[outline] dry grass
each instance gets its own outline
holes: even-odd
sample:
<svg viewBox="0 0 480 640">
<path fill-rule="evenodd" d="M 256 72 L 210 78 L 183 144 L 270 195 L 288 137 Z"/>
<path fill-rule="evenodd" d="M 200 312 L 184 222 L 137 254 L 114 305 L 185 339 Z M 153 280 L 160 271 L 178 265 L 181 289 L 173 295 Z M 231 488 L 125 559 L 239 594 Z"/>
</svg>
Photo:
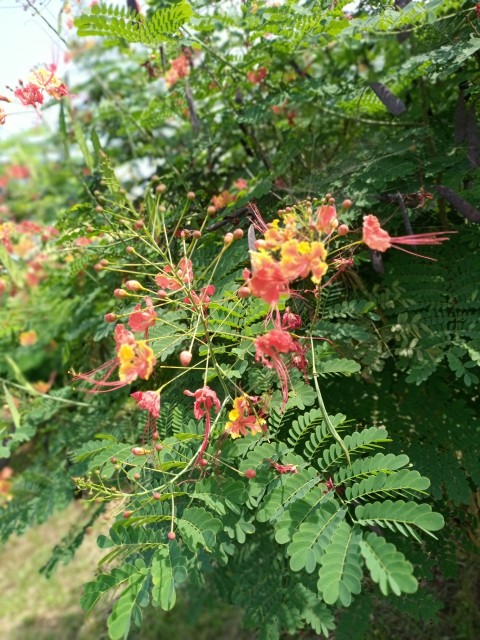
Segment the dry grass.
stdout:
<svg viewBox="0 0 480 640">
<path fill-rule="evenodd" d="M 83 584 L 94 577 L 98 560 L 106 553 L 96 547 L 97 534 L 105 530 L 105 522 L 101 517 L 72 560 L 68 565 L 59 565 L 50 579 L 38 572 L 50 557 L 52 549 L 77 521 L 86 521 L 85 506 L 76 501 L 63 512 L 54 516 L 46 523 L 27 531 L 25 535 L 11 539 L 0 552 L 0 639 L 5 640 L 104 640 L 108 638 L 106 621 L 112 604 L 106 598 L 101 601 L 91 614 L 86 614 L 80 607 L 79 602 Z M 213 602 L 205 609 L 194 613 L 186 602 L 180 598 L 175 609 L 167 614 L 151 607 L 145 611 L 145 622 L 140 631 L 132 629 L 130 636 L 131 640 L 213 640 L 248 640 L 252 636 L 239 631 L 240 615 L 235 609 Z"/>
</svg>

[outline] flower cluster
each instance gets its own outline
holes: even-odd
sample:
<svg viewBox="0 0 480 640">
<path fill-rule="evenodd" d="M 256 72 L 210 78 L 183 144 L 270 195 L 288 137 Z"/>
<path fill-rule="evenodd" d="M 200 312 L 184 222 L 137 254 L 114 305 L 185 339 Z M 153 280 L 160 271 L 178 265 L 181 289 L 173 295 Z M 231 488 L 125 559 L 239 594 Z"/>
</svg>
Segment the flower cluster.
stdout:
<svg viewBox="0 0 480 640">
<path fill-rule="evenodd" d="M 22 105 L 37 108 L 44 103 L 44 93 L 57 100 L 69 95 L 68 87 L 55 75 L 56 69 L 56 64 L 51 64 L 34 69 L 31 73 L 26 84 L 20 81 L 19 86 L 14 92 L 15 97 L 19 99 Z"/>
<path fill-rule="evenodd" d="M 294 208 L 290 207 L 279 212 L 283 220 L 277 219 L 267 225 L 261 224 L 260 228 L 263 232 L 263 238 L 255 241 L 251 257 L 252 272 L 245 270 L 244 276 L 251 293 L 255 296 L 263 299 L 271 306 L 276 306 L 281 296 L 290 294 L 290 283 L 300 278 L 310 277 L 314 284 L 319 284 L 328 269 L 326 244 L 339 225 L 336 208 L 330 198 L 327 202 L 323 203 L 314 211 L 309 201 Z"/>
</svg>

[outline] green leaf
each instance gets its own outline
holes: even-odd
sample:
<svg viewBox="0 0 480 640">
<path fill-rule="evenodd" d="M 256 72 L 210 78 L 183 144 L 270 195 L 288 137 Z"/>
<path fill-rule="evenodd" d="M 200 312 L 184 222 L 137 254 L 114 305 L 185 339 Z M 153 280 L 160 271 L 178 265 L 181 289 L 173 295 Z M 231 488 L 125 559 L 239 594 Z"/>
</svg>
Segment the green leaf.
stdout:
<svg viewBox="0 0 480 640">
<path fill-rule="evenodd" d="M 397 595 L 404 593 L 414 593 L 418 587 L 418 583 L 416 579 L 413 575 L 413 567 L 411 563 L 406 560 L 404 555 L 398 551 L 393 544 L 389 543 L 382 537 L 377 536 L 374 532 L 370 532 L 367 537 L 360 542 L 360 549 L 370 573 L 372 580 L 378 584 L 383 594 L 388 595 L 390 590 Z"/>
<path fill-rule="evenodd" d="M 287 552 L 290 557 L 290 568 L 294 571 L 300 571 L 304 569 L 310 574 L 314 571 L 317 563 L 319 563 L 327 545 L 336 529 L 344 519 L 346 514 L 346 509 L 340 507 L 336 500 L 332 499 L 324 503 L 313 513 L 309 516 L 308 521 L 303 522 L 296 533 L 292 536 L 292 541 L 287 548 Z"/>
<path fill-rule="evenodd" d="M 217 479 L 216 477 L 212 476 L 199 481 L 195 486 L 194 498 L 203 501 L 211 509 L 221 515 L 225 515 L 229 511 L 233 511 L 238 514 L 240 511 L 238 505 L 245 504 L 248 494 L 245 488 L 245 484 L 240 480 L 234 480 L 230 478 Z"/>
<path fill-rule="evenodd" d="M 148 605 L 148 582 L 149 576 L 147 571 L 138 571 L 129 577 L 127 586 L 115 603 L 112 611 L 107 620 L 110 640 L 118 640 L 127 639 L 133 617 L 136 622 L 141 623 L 142 617 L 140 607 Z"/>
<path fill-rule="evenodd" d="M 346 489 L 345 496 L 348 501 L 365 499 L 369 496 L 377 494 L 388 494 L 399 493 L 406 494 L 418 492 L 423 493 L 430 485 L 430 481 L 426 478 L 422 476 L 416 471 L 403 469 L 398 472 L 387 475 L 386 473 L 380 472 L 352 485 Z"/>
<path fill-rule="evenodd" d="M 10 393 L 4 382 L 3 387 L 5 397 L 15 428 L 19 429 L 21 425 L 20 422 L 20 416 L 17 407 L 16 407 L 14 399 Z"/>
<path fill-rule="evenodd" d="M 376 525 L 400 531 L 404 536 L 409 534 L 418 539 L 414 526 L 435 538 L 431 532 L 440 530 L 444 525 L 444 520 L 442 515 L 432 511 L 431 507 L 427 504 L 420 504 L 413 502 L 405 502 L 401 500 L 394 502 L 389 500 L 382 502 L 375 502 L 357 506 L 355 511 L 355 515 L 359 523 L 363 525 Z"/>
<path fill-rule="evenodd" d="M 133 575 L 138 571 L 133 564 L 124 564 L 119 568 L 115 568 L 108 574 L 100 574 L 95 580 L 84 585 L 84 591 L 80 601 L 82 608 L 88 611 L 92 609 L 102 595 L 111 589 L 116 588 L 127 581 Z"/>
<path fill-rule="evenodd" d="M 180 533 L 183 540 L 190 550 L 195 551 L 199 547 L 205 548 L 209 552 L 214 545 L 216 534 L 222 530 L 222 522 L 217 518 L 203 508 L 195 507 L 185 509 L 181 518 L 176 519 L 176 525 Z"/>
<path fill-rule="evenodd" d="M 362 573 L 359 544 L 361 539 L 361 532 L 354 527 L 350 527 L 346 522 L 341 522 L 335 531 L 329 544 L 326 548 L 321 560 L 321 567 L 319 573 L 318 588 L 326 604 L 335 604 L 338 600 L 343 606 L 348 607 L 352 600 L 352 594 L 360 594 Z"/>
<path fill-rule="evenodd" d="M 164 546 L 157 550 L 152 561 L 151 572 L 153 584 L 152 593 L 152 598 L 154 606 L 159 606 L 166 611 L 171 610 L 175 604 L 176 600 L 176 596 L 175 587 L 184 582 L 187 578 L 186 560 L 182 555 L 179 545 L 175 541 L 171 541 L 168 545 Z"/>
<path fill-rule="evenodd" d="M 259 522 L 273 522 L 280 517 L 284 510 L 292 503 L 303 498 L 303 496 L 321 481 L 315 469 L 310 467 L 295 474 L 286 474 L 281 477 L 281 484 L 266 495 L 261 507 L 256 515 Z"/>
</svg>

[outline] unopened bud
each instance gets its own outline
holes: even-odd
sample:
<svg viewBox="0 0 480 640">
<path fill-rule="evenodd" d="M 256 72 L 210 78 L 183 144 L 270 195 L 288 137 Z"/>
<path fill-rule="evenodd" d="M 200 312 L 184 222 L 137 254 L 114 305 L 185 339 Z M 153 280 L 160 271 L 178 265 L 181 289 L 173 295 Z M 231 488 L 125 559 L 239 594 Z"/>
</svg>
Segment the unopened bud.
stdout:
<svg viewBox="0 0 480 640">
<path fill-rule="evenodd" d="M 141 456 L 146 455 L 147 451 L 144 447 L 134 447 L 131 449 L 131 453 L 136 456 Z"/>
<path fill-rule="evenodd" d="M 190 364 L 192 359 L 192 355 L 191 351 L 185 350 L 181 352 L 179 357 L 181 365 L 185 367 L 189 366 Z"/>
<path fill-rule="evenodd" d="M 194 230 L 192 234 L 192 236 L 196 239 L 197 239 L 201 238 L 202 234 L 200 230 Z"/>
<path fill-rule="evenodd" d="M 165 192 L 167 188 L 165 184 L 161 183 L 158 185 L 157 185 L 156 189 L 155 189 L 157 193 L 163 193 Z"/>
<path fill-rule="evenodd" d="M 133 511 L 131 510 L 127 511 L 124 511 L 123 514 L 123 518 L 127 519 L 131 517 L 133 513 Z"/>
<path fill-rule="evenodd" d="M 244 233 L 243 229 L 239 228 L 238 228 L 234 230 L 233 234 L 233 238 L 236 240 L 243 238 L 244 234 Z"/>
<path fill-rule="evenodd" d="M 145 225 L 143 221 L 141 220 L 137 220 L 133 225 L 135 230 L 137 230 L 142 229 Z"/>
<path fill-rule="evenodd" d="M 244 472 L 244 477 L 246 477 L 248 479 L 252 479 L 256 477 L 256 472 L 254 469 L 250 468 Z"/>
<path fill-rule="evenodd" d="M 167 534 L 167 538 L 170 540 L 175 540 L 176 536 L 175 532 L 171 531 Z"/>
<path fill-rule="evenodd" d="M 351 200 L 349 199 L 345 199 L 342 204 L 342 208 L 347 209 L 349 209 L 352 205 L 353 204 Z"/>
<path fill-rule="evenodd" d="M 157 291 L 157 297 L 162 300 L 166 298 L 168 294 L 167 293 L 165 290 L 161 289 Z"/>
<path fill-rule="evenodd" d="M 224 244 L 228 245 L 232 242 L 234 238 L 233 233 L 228 232 L 228 233 L 225 234 L 224 239 Z"/>
<path fill-rule="evenodd" d="M 187 199 L 192 200 L 196 198 L 194 197 L 196 197 L 194 192 L 193 191 L 189 191 L 187 194 Z"/>
<path fill-rule="evenodd" d="M 140 282 L 139 282 L 135 280 L 129 280 L 124 283 L 125 288 L 131 291 L 138 291 L 143 289 L 143 287 Z"/>
<path fill-rule="evenodd" d="M 114 313 L 108 313 L 104 315 L 104 320 L 109 323 L 112 323 L 116 321 L 117 319 L 117 315 Z"/>
<path fill-rule="evenodd" d="M 124 290 L 120 288 L 116 288 L 113 293 L 114 297 L 119 298 L 124 298 L 128 296 L 128 293 Z"/>
<path fill-rule="evenodd" d="M 337 232 L 339 236 L 344 236 L 348 234 L 349 232 L 349 228 L 346 224 L 342 224 L 338 227 Z"/>
<path fill-rule="evenodd" d="M 251 294 L 250 290 L 248 287 L 244 286 L 245 287 L 241 287 L 237 292 L 237 296 L 240 298 L 248 298 Z"/>
</svg>

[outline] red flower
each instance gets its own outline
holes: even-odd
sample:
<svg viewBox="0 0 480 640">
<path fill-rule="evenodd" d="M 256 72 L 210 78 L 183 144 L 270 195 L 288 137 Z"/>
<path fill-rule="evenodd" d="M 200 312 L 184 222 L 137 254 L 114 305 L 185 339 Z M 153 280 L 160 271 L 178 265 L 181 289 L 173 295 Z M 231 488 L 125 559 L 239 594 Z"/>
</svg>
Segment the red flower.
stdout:
<svg viewBox="0 0 480 640">
<path fill-rule="evenodd" d="M 374 215 L 366 215 L 363 220 L 363 241 L 369 248 L 377 251 L 384 252 L 390 248 L 395 248 L 409 253 L 413 253 L 396 245 L 398 244 L 415 245 L 438 245 L 449 239 L 446 235 L 450 233 L 456 233 L 453 231 L 445 231 L 425 233 L 399 237 L 391 237 L 388 232 L 381 228 L 379 220 Z M 427 256 L 419 256 L 429 259 Z M 412 254 L 416 256 L 421 254 Z"/>
<path fill-rule="evenodd" d="M 288 399 L 288 386 L 289 378 L 287 366 L 280 356 L 283 353 L 298 352 L 298 344 L 287 331 L 280 329 L 273 329 L 268 333 L 255 339 L 256 353 L 255 360 L 260 361 L 268 368 L 274 368 L 279 378 L 283 399 L 283 407 Z"/>
<path fill-rule="evenodd" d="M 282 329 L 288 330 L 300 328 L 302 325 L 302 320 L 300 316 L 291 312 L 289 307 L 287 307 L 282 317 Z"/>
<path fill-rule="evenodd" d="M 282 474 L 287 473 L 297 473 L 298 469 L 297 470 L 297 465 L 289 464 L 283 465 L 278 463 L 271 460 L 270 459 L 270 463 L 272 467 L 280 473 Z"/>
<path fill-rule="evenodd" d="M 194 417 L 199 420 L 210 413 L 211 408 L 215 406 L 217 414 L 220 409 L 220 402 L 215 392 L 209 386 L 205 386 L 193 392 L 186 390 L 185 389 L 184 394 L 195 398 L 194 409 Z"/>
<path fill-rule="evenodd" d="M 193 281 L 193 275 L 192 262 L 187 258 L 182 258 L 178 264 L 176 272 L 168 265 L 163 269 L 164 273 L 160 273 L 155 276 L 155 281 L 157 285 L 163 289 L 168 289 L 173 291 L 177 291 L 183 288 L 182 283 L 191 285 Z M 163 274 L 171 274 L 169 273 L 176 274 L 171 277 Z"/>
<path fill-rule="evenodd" d="M 220 409 L 220 402 L 215 392 L 207 386 L 205 386 L 193 392 L 186 390 L 185 389 L 184 394 L 195 398 L 194 409 L 194 417 L 199 420 L 205 416 L 205 430 L 203 440 L 197 456 L 197 464 L 199 464 L 203 458 L 203 454 L 208 447 L 211 427 L 211 418 L 210 414 L 212 407 L 215 407 L 217 414 Z"/>
<path fill-rule="evenodd" d="M 21 102 L 25 106 L 32 106 L 36 109 L 38 104 L 39 105 L 43 104 L 44 99 L 40 89 L 38 86 L 32 83 L 25 85 L 21 83 L 19 88 L 15 90 L 14 94 Z"/>
<path fill-rule="evenodd" d="M 338 222 L 336 210 L 335 206 L 331 205 L 321 205 L 317 210 L 317 217 L 316 226 L 317 230 L 322 233 L 327 234 L 331 233 L 334 229 L 338 227 Z"/>
<path fill-rule="evenodd" d="M 140 304 L 137 304 L 129 317 L 128 323 L 134 332 L 145 332 L 145 337 L 148 337 L 148 328 L 154 326 L 157 318 L 157 315 L 153 306 L 153 300 L 149 297 L 145 297 L 146 308 L 142 310 Z"/>
<path fill-rule="evenodd" d="M 186 304 L 192 304 L 192 302 L 198 307 L 202 306 L 205 311 L 211 301 L 210 296 L 215 293 L 215 289 L 214 285 L 209 285 L 202 288 L 202 289 L 199 295 L 195 291 L 191 291 L 190 296 L 183 299 Z"/>
<path fill-rule="evenodd" d="M 248 435 L 247 429 L 250 429 L 252 434 L 259 433 L 266 429 L 264 419 L 259 417 L 252 412 L 252 398 L 246 395 L 234 399 L 233 404 L 233 408 L 229 413 L 229 420 L 226 425 L 225 431 L 230 434 L 232 438 L 236 438 Z"/>
<path fill-rule="evenodd" d="M 244 273 L 251 292 L 254 296 L 261 298 L 270 305 L 277 305 L 280 295 L 289 293 L 289 283 L 288 279 L 277 262 L 269 254 L 253 252 L 251 255 L 253 273 L 250 278 L 250 273 L 247 269 Z"/>
<path fill-rule="evenodd" d="M 160 414 L 160 396 L 157 392 L 153 391 L 148 391 L 144 392 L 139 391 L 129 395 L 136 400 L 138 405 L 142 409 L 147 410 L 154 418 L 158 418 Z"/>
</svg>

